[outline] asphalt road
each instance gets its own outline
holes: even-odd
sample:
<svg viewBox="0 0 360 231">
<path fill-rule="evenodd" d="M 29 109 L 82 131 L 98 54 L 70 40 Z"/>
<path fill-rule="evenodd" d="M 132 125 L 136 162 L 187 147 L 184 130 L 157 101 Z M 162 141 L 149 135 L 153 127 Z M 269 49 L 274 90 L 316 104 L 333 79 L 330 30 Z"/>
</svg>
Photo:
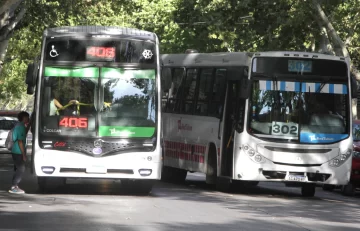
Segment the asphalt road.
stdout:
<svg viewBox="0 0 360 231">
<path fill-rule="evenodd" d="M 179 185 L 159 182 L 149 196 L 142 196 L 128 195 L 122 192 L 120 182 L 114 181 L 70 180 L 66 186 L 51 194 L 38 194 L 35 177 L 28 173 L 21 185 L 27 193 L 23 195 L 12 195 L 7 192 L 12 174 L 12 163 L 9 155 L 0 152 L 0 230 L 37 230 L 55 231 L 60 230 L 99 230 L 103 231 L 124 230 L 134 231 L 153 230 L 165 231 L 172 230 L 202 230 L 206 231 L 247 230 L 289 230 L 293 231 L 302 230 L 359 230 L 360 212 L 360 195 L 353 197 L 344 197 L 338 191 L 332 192 L 326 192 L 319 188 L 314 198 L 307 199 L 300 197 L 300 188 L 287 188 L 277 183 L 264 183 L 246 191 L 233 194 L 228 194 L 215 191 L 212 187 L 205 184 L 203 174 L 189 174 L 185 184 Z"/>
</svg>

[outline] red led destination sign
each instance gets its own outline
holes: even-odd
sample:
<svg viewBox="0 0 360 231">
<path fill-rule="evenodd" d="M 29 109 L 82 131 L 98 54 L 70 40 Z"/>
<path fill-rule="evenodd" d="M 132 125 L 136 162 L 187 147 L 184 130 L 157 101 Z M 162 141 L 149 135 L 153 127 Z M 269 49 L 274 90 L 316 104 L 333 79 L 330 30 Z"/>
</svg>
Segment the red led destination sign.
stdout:
<svg viewBox="0 0 360 231">
<path fill-rule="evenodd" d="M 115 59 L 115 53 L 116 55 L 115 48 L 116 47 L 103 47 L 91 46 L 86 48 L 86 59 L 90 61 L 110 61 Z"/>
</svg>

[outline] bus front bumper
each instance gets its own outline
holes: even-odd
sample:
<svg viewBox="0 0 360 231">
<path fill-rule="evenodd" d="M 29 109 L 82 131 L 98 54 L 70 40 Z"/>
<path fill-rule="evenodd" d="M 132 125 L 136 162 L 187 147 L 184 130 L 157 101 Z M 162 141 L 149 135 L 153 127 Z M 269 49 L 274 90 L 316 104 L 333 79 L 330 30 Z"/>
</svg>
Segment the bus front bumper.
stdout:
<svg viewBox="0 0 360 231">
<path fill-rule="evenodd" d="M 158 180 L 161 176 L 161 160 L 156 152 L 140 152 L 124 153 L 110 156 L 100 157 L 94 157 L 72 152 L 68 152 L 51 150 L 41 150 L 35 154 L 35 171 L 37 176 L 46 177 L 82 178 L 125 179 L 151 179 Z"/>
<path fill-rule="evenodd" d="M 262 163 L 257 163 L 250 159 L 246 156 L 242 155 L 235 164 L 233 180 L 260 181 L 274 181 L 287 182 L 310 183 L 319 183 L 337 185 L 346 185 L 349 181 L 350 177 L 351 157 L 339 167 L 330 167 L 328 163 L 325 163 L 320 166 L 312 167 L 302 167 L 296 166 L 275 164 L 266 158 Z"/>
</svg>

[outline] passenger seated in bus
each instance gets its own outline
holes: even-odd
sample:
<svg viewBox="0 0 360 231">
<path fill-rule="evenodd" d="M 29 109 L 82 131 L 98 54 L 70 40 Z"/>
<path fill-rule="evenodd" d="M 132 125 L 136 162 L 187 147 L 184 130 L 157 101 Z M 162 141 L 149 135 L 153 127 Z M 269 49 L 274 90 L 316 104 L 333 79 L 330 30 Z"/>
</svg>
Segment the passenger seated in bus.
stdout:
<svg viewBox="0 0 360 231">
<path fill-rule="evenodd" d="M 55 94 L 52 92 L 51 96 L 50 105 L 49 115 L 51 116 L 58 115 L 58 109 L 59 109 L 63 108 L 63 104 L 62 106 L 56 98 L 55 99 Z M 70 104 L 77 104 L 80 103 L 76 100 L 71 100 L 67 103 Z"/>
</svg>

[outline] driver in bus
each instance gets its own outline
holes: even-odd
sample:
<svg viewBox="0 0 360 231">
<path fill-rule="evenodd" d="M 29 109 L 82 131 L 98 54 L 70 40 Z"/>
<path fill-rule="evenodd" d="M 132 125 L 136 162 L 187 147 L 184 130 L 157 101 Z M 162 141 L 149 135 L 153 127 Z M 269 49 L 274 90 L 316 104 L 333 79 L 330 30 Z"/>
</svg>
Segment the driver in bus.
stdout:
<svg viewBox="0 0 360 231">
<path fill-rule="evenodd" d="M 54 91 L 53 93 L 52 91 L 50 103 L 50 108 L 49 106 L 50 110 L 49 115 L 51 116 L 58 115 L 58 109 L 59 109 L 63 108 L 63 104 L 62 106 L 56 98 L 55 95 Z M 75 104 L 75 105 L 79 103 L 77 100 L 71 100 L 67 103 L 70 104 Z"/>
</svg>

